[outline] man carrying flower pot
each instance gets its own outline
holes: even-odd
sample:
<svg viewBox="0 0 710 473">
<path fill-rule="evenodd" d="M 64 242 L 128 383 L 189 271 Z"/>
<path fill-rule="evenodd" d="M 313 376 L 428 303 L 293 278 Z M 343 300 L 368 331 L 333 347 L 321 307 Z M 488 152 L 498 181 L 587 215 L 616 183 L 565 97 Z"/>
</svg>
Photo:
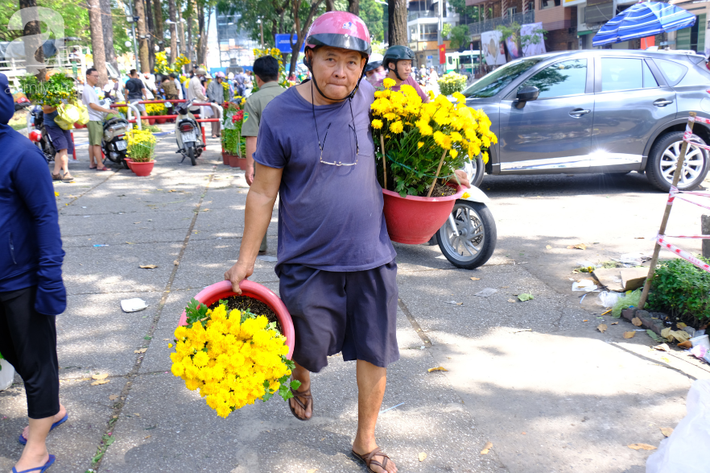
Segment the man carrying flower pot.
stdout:
<svg viewBox="0 0 710 473">
<path fill-rule="evenodd" d="M 397 295 L 395 251 L 388 236 L 383 211 L 383 193 L 376 179 L 373 141 L 369 126 L 369 108 L 374 99 L 374 88 L 366 81 L 360 81 L 371 50 L 369 30 L 360 18 L 348 12 L 331 11 L 315 20 L 307 36 L 304 62 L 311 71 L 312 79 L 275 97 L 265 109 L 259 125 L 257 147 L 254 153 L 255 175 L 247 197 L 244 233 L 237 263 L 225 273 L 235 292 L 241 293 L 238 283 L 252 274 L 261 241 L 268 227 L 276 197 L 280 195 L 278 258 L 276 272 L 280 280 L 280 295 L 292 316 L 296 334 L 293 377 L 302 383 L 288 404 L 294 416 L 301 420 L 309 420 L 315 412 L 309 372 L 318 372 L 327 365 L 327 356 L 342 352 L 344 360 L 357 360 L 358 408 L 358 426 L 352 449 L 353 455 L 367 465 L 370 471 L 396 473 L 397 467 L 375 443 L 375 427 L 386 385 L 387 366 L 399 358 L 396 334 Z"/>
<path fill-rule="evenodd" d="M 412 63 L 414 58 L 414 54 L 411 49 L 405 46 L 397 45 L 387 49 L 383 58 L 382 64 L 387 72 L 386 78 L 394 80 L 397 83 L 390 89 L 397 92 L 404 83 L 413 87 L 421 98 L 423 103 L 429 102 L 429 98 L 412 76 Z M 382 84 L 384 79 L 378 82 L 376 87 L 383 88 Z"/>
</svg>

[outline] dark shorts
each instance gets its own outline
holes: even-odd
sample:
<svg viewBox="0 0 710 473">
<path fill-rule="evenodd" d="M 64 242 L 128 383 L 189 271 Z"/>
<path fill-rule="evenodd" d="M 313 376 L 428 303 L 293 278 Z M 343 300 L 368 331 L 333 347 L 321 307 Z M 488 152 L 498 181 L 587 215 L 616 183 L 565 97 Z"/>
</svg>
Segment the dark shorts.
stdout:
<svg viewBox="0 0 710 473">
<path fill-rule="evenodd" d="M 69 130 L 64 130 L 57 126 L 45 126 L 45 130 L 49 135 L 56 151 L 59 151 L 63 149 L 67 149 L 67 154 L 72 154 L 74 149 L 74 144 Z"/>
<path fill-rule="evenodd" d="M 297 363 L 312 372 L 318 372 L 327 365 L 327 356 L 342 352 L 344 361 L 363 360 L 383 368 L 400 358 L 396 336 L 396 324 L 398 293 L 396 281 L 397 264 L 393 261 L 387 264 L 371 270 L 354 272 L 330 272 L 299 265 L 284 264 L 280 266 L 280 295 L 293 319 L 296 337 L 293 358 Z"/>
</svg>

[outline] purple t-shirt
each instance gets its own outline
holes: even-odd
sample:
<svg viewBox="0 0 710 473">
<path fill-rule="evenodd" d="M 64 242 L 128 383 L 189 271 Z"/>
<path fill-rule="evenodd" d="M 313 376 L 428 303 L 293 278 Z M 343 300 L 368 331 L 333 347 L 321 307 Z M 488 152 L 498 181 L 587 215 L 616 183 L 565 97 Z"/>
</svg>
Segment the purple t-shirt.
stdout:
<svg viewBox="0 0 710 473">
<path fill-rule="evenodd" d="M 260 164 L 273 168 L 284 168 L 279 192 L 278 251 L 277 275 L 282 264 L 299 264 L 318 269 L 337 272 L 361 271 L 375 268 L 391 262 L 397 256 L 388 235 L 384 216 L 382 190 L 376 179 L 374 149 L 369 122 L 369 108 L 374 99 L 374 88 L 364 80 L 352 100 L 352 115 L 348 101 L 315 107 L 316 122 L 323 147 L 322 158 L 318 143 L 311 104 L 293 87 L 276 97 L 265 107 L 259 129 L 254 160 Z M 356 163 L 354 166 L 334 166 L 323 162 Z M 356 140 L 352 117 L 353 115 L 360 155 L 356 157 Z"/>
</svg>

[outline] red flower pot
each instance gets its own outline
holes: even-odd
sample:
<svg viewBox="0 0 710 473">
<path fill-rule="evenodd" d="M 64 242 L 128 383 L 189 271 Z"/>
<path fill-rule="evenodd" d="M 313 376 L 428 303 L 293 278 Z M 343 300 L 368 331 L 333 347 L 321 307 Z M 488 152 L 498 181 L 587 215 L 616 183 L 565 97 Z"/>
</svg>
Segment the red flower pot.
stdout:
<svg viewBox="0 0 710 473">
<path fill-rule="evenodd" d="M 162 124 L 166 123 L 167 119 L 165 118 L 156 118 L 155 120 L 158 124 Z"/>
<path fill-rule="evenodd" d="M 230 167 L 239 168 L 241 168 L 240 163 L 240 158 L 236 155 L 228 154 Z"/>
<path fill-rule="evenodd" d="M 238 167 L 242 170 L 246 170 L 247 166 L 247 159 L 245 158 L 238 158 Z"/>
<path fill-rule="evenodd" d="M 154 118 L 149 118 L 147 119 L 149 124 L 150 125 L 154 125 L 156 121 L 156 119 Z"/>
<path fill-rule="evenodd" d="M 148 176 L 151 172 L 154 166 L 154 161 L 144 162 L 137 162 L 133 161 L 131 165 L 132 171 L 138 176 Z"/>
<path fill-rule="evenodd" d="M 295 344 L 295 333 L 293 323 L 290 315 L 286 307 L 278 296 L 271 290 L 257 283 L 248 280 L 244 280 L 239 284 L 243 295 L 258 300 L 266 304 L 276 315 L 280 323 L 283 333 L 286 338 L 286 344 L 289 348 L 287 358 L 291 358 Z M 236 295 L 232 290 L 231 282 L 227 281 L 221 281 L 205 288 L 195 296 L 196 301 L 208 306 L 220 300 Z M 180 317 L 178 325 L 186 325 L 186 313 L 184 310 Z"/>
<path fill-rule="evenodd" d="M 133 165 L 132 159 L 127 157 L 128 158 L 124 158 L 124 160 L 126 163 L 128 167 L 128 168 L 132 170 L 132 163 Z"/>
<path fill-rule="evenodd" d="M 465 191 L 461 187 L 456 194 L 451 196 L 429 198 L 425 197 L 407 196 L 402 198 L 398 193 L 383 189 L 384 203 L 384 212 L 389 236 L 392 241 L 407 244 L 419 244 L 427 242 L 446 221 L 453 208 L 455 202 Z"/>
<path fill-rule="evenodd" d="M 230 165 L 230 161 L 229 154 L 223 150 L 222 153 L 223 164 L 228 166 Z"/>
</svg>

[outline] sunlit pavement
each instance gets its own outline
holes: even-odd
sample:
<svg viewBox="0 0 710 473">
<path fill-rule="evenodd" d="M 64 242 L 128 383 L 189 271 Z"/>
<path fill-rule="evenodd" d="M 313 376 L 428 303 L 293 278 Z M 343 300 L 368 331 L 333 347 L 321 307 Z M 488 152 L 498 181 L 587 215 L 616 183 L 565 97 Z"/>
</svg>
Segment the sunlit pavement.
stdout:
<svg viewBox="0 0 710 473">
<path fill-rule="evenodd" d="M 687 360 L 686 354 L 654 352 L 645 333 L 624 341 L 625 321 L 613 326 L 592 293 L 583 300 L 570 290 L 575 263 L 588 259 L 600 261 L 628 252 L 652 252 L 651 237 L 660 220 L 665 199 L 633 174 L 624 180 L 593 177 L 506 178 L 486 177 L 482 186 L 491 197 L 491 208 L 498 224 L 499 244 L 490 263 L 472 272 L 453 268 L 436 247 L 398 245 L 400 308 L 398 326 L 401 360 L 391 366 L 377 433 L 379 444 L 405 472 L 643 472 L 649 452 L 629 449 L 631 443 L 659 444 L 662 427 L 674 427 L 685 413 L 685 396 L 694 378 L 710 378 L 708 367 Z M 333 355 L 327 368 L 313 377 L 314 417 L 309 423 L 297 421 L 282 401 L 259 402 L 221 419 L 171 374 L 168 345 L 183 307 L 202 287 L 218 281 L 236 259 L 243 227 L 247 186 L 242 171 L 222 165 L 218 140 L 208 139 L 209 148 L 194 167 L 180 161 L 172 134 L 159 139 L 155 168 L 149 177 L 137 177 L 128 170 L 105 172 L 89 171 L 86 147 L 78 147 L 78 160 L 69 164 L 76 181 L 55 183 L 65 252 L 64 276 L 69 300 L 67 311 L 57 318 L 62 400 L 69 410 L 69 421 L 51 433 L 47 446 L 58 458 L 51 472 L 83 472 L 92 467 L 101 472 L 196 471 L 243 472 L 355 472 L 365 470 L 349 456 L 357 420 L 357 395 L 354 366 Z M 26 422 L 25 394 L 18 377 L 14 386 L 0 394 L 0 469 L 8 472 L 22 451 L 16 439 Z M 278 292 L 278 282 L 273 270 L 277 239 L 275 212 L 269 229 L 269 254 L 258 262 L 252 279 Z M 119 301 L 136 297 L 147 301 L 146 311 L 122 313 Z M 678 227 L 699 229 L 699 217 L 687 217 Z M 588 251 L 568 250 L 567 245 L 588 242 Z M 533 293 L 531 302 L 515 302 L 517 293 Z M 94 385 L 93 376 L 106 374 L 108 383 Z M 497 290 L 490 297 L 477 296 L 485 287 Z M 610 328 L 603 334 L 595 329 L 602 321 Z M 493 446 L 486 455 L 480 453 L 489 441 Z M 449 371 L 427 371 L 440 365 Z"/>
</svg>

